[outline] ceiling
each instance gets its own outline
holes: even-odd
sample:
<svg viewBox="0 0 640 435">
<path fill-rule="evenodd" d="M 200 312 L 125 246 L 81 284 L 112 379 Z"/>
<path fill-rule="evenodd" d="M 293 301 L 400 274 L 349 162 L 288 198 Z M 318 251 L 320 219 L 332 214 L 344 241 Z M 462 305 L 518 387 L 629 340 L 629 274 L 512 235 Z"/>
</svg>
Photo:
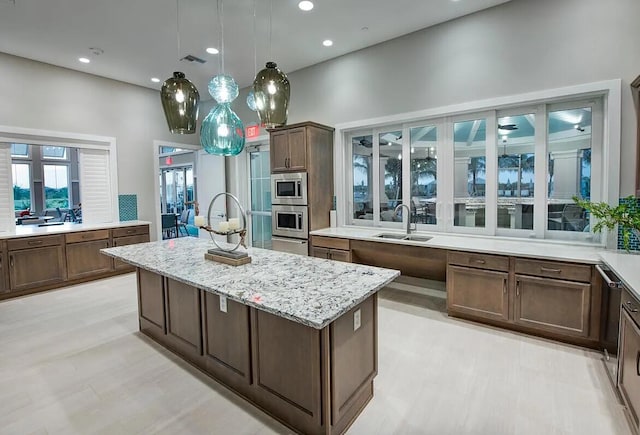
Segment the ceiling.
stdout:
<svg viewBox="0 0 640 435">
<path fill-rule="evenodd" d="M 207 47 L 220 48 L 220 35 L 215 0 L 4 0 L 0 0 L 0 51 L 51 64 L 159 90 L 161 83 L 151 83 L 152 76 L 165 80 L 174 71 L 183 71 L 201 91 L 201 97 L 207 99 L 206 86 L 211 77 L 220 71 L 219 56 L 205 53 Z M 249 86 L 255 74 L 254 46 L 257 52 L 257 66 L 260 70 L 267 60 L 275 60 L 283 71 L 290 72 L 412 32 L 509 1 L 503 0 L 316 0 L 313 11 L 303 12 L 297 6 L 299 0 L 272 0 L 272 23 L 271 56 L 269 56 L 269 0 L 256 0 L 256 29 L 254 38 L 253 0 L 227 0 L 222 3 L 225 51 L 225 72 L 232 75 L 241 87 Z M 177 60 L 190 54 L 206 60 L 204 64 Z M 324 47 L 321 42 L 326 39 L 334 40 L 333 47 Z M 89 58 L 92 62 L 86 65 L 77 61 L 79 57 Z M 91 47 L 104 50 L 99 56 L 93 53 Z M 181 48 L 178 53 L 178 34 Z"/>
</svg>

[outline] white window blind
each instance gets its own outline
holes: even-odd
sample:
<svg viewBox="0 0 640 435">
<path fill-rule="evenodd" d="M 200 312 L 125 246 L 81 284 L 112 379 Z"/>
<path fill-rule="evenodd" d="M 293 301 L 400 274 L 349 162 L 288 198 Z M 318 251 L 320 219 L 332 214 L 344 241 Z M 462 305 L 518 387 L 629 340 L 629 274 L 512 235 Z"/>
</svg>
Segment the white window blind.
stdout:
<svg viewBox="0 0 640 435">
<path fill-rule="evenodd" d="M 3 204 L 0 208 L 0 233 L 4 232 L 13 231 L 15 227 L 15 215 L 14 211 L 12 171 L 11 166 L 11 146 L 7 143 L 0 143 L 0 204 Z"/>
<path fill-rule="evenodd" d="M 113 221 L 113 196 L 110 172 L 110 161 L 109 152 L 105 150 L 91 149 L 79 149 L 79 170 L 81 191 L 80 193 L 83 223 L 101 223 Z"/>
</svg>

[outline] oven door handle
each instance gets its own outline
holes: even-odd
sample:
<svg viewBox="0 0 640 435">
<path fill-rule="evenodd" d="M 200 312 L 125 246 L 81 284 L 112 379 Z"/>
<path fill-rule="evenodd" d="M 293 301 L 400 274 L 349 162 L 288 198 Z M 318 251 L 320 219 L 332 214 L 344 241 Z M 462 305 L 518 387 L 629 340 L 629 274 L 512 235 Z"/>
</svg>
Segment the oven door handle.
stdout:
<svg viewBox="0 0 640 435">
<path fill-rule="evenodd" d="M 621 281 L 617 281 L 617 282 L 610 279 L 603 268 L 599 265 L 595 265 L 595 267 L 606 283 L 608 287 L 613 288 L 622 288 L 622 283 Z"/>
</svg>

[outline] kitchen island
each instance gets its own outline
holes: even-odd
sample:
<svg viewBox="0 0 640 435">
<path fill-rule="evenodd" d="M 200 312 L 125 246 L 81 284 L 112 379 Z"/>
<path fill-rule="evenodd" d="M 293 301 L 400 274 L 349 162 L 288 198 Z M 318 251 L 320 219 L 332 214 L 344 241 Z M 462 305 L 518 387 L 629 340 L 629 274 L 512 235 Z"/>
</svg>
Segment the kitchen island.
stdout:
<svg viewBox="0 0 640 435">
<path fill-rule="evenodd" d="M 345 263 L 254 248 L 249 249 L 252 263 L 235 267 L 203 259 L 204 253 L 214 246 L 212 242 L 194 238 L 185 238 L 106 249 L 102 252 L 137 267 L 140 330 L 164 346 L 170 349 L 283 423 L 300 433 L 319 434 L 344 433 L 373 396 L 373 380 L 377 373 L 377 291 L 399 275 L 399 271 Z"/>
</svg>

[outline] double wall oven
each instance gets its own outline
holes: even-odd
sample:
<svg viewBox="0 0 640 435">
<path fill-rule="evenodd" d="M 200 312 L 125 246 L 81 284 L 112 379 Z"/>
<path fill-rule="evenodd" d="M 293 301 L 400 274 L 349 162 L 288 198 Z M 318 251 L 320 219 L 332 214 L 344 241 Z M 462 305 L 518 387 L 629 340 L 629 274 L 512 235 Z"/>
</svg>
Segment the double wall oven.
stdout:
<svg viewBox="0 0 640 435">
<path fill-rule="evenodd" d="M 307 173 L 280 173 L 271 175 L 272 209 L 272 241 L 274 250 L 294 253 L 302 255 L 308 255 L 308 226 Z"/>
</svg>

